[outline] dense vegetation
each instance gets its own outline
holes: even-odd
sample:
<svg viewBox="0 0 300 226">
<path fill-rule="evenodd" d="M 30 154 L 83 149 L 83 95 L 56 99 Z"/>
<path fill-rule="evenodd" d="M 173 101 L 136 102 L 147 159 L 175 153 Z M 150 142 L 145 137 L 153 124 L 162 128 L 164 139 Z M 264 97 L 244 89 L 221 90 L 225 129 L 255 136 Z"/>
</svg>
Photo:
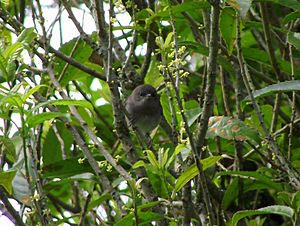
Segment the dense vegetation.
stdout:
<svg viewBox="0 0 300 226">
<path fill-rule="evenodd" d="M 1 212 L 17 225 L 259 225 L 300 225 L 300 200 L 300 92 L 300 3 L 296 0 L 163 0 L 55 1 L 50 5 L 43 5 L 45 1 L 8 0 L 0 2 L 0 115 L 1 119 L 0 154 L 0 184 Z M 159 92 L 164 118 L 159 127 L 152 132 L 151 137 L 145 136 L 127 126 L 124 113 L 124 101 L 133 89 L 141 83 L 152 84 Z M 74 24 L 79 35 L 67 43 L 63 31 Z M 91 35 L 85 32 L 86 23 L 95 23 L 97 29 Z M 92 15 L 92 21 L 80 20 L 79 13 Z M 45 18 L 44 13 L 50 8 L 57 12 L 50 18 Z M 62 13 L 68 13 L 68 23 L 62 20 Z M 31 23 L 33 27 L 26 26 L 26 21 Z M 55 38 L 61 42 L 52 43 Z"/>
</svg>

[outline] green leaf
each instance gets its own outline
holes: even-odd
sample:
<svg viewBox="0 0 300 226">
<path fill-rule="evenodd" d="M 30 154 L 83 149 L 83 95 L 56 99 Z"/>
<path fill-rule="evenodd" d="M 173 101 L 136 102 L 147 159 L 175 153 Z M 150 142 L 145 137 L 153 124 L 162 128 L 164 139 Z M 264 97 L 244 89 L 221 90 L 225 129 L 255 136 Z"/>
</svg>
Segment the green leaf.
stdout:
<svg viewBox="0 0 300 226">
<path fill-rule="evenodd" d="M 93 112 L 93 106 L 88 101 L 84 100 L 52 100 L 54 101 L 49 101 L 49 105 L 50 104 L 57 106 L 76 106 L 86 108 Z"/>
<path fill-rule="evenodd" d="M 165 169 L 166 164 L 168 160 L 168 156 L 169 150 L 170 149 L 160 148 L 158 151 L 157 157 L 158 155 L 158 160 L 159 168 L 161 169 Z"/>
<path fill-rule="evenodd" d="M 90 165 L 87 159 L 82 156 L 83 157 L 79 157 L 69 158 L 65 160 L 61 160 L 53 161 L 48 163 L 43 166 L 42 171 L 43 178 L 66 178 L 77 175 L 85 173 L 94 173 L 94 171 Z M 129 169 L 130 167 L 125 161 L 119 160 L 119 165 L 120 163 L 125 170 Z M 96 161 L 101 162 L 99 161 L 103 161 L 106 159 L 104 157 L 99 155 L 95 155 L 94 157 Z M 110 173 L 111 177 L 114 173 L 114 171 Z"/>
<path fill-rule="evenodd" d="M 149 161 L 154 167 L 159 168 L 159 164 L 154 154 L 151 150 L 146 150 L 147 156 Z"/>
<path fill-rule="evenodd" d="M 236 37 L 236 18 L 234 9 L 233 9 L 230 7 L 226 7 L 221 11 L 220 20 L 220 30 L 223 38 L 227 47 L 228 53 L 230 56 L 231 54 L 233 49 L 233 45 Z"/>
<path fill-rule="evenodd" d="M 144 79 L 145 84 L 149 84 L 153 86 L 154 87 L 158 87 L 161 83 L 163 81 L 163 77 L 161 73 L 159 72 L 158 68 L 159 62 L 152 60 L 150 64 L 150 66 L 146 75 Z"/>
<path fill-rule="evenodd" d="M 78 160 L 81 158 L 70 158 L 68 159 L 59 161 L 44 165 L 42 172 L 43 178 L 67 178 L 76 175 L 84 173 L 92 173 L 93 171 L 88 161 L 85 159 L 81 162 Z"/>
<path fill-rule="evenodd" d="M 88 206 L 87 210 L 88 212 L 92 210 L 94 208 L 95 208 L 99 207 L 102 203 L 111 199 L 112 197 L 112 195 L 107 193 L 102 194 L 99 198 L 98 198 L 95 200 L 91 202 L 90 203 Z"/>
<path fill-rule="evenodd" d="M 291 21 L 295 20 L 299 18 L 300 18 L 300 12 L 293 12 L 289 14 L 284 17 L 281 23 L 282 27 L 283 26 Z"/>
<path fill-rule="evenodd" d="M 296 212 L 299 212 L 300 210 L 300 191 L 298 191 L 292 194 L 292 203 L 291 203 L 294 210 L 296 210 Z"/>
<path fill-rule="evenodd" d="M 15 61 L 10 59 L 7 65 L 6 72 L 7 70 L 7 81 L 12 81 L 16 78 L 15 77 L 17 66 Z"/>
<path fill-rule="evenodd" d="M 75 52 L 72 53 L 72 58 L 73 58 L 80 63 L 83 64 L 89 63 L 89 58 L 92 54 L 93 51 L 91 47 L 81 39 L 78 43 L 78 37 L 75 37 L 75 38 L 66 43 L 65 43 L 59 48 L 59 52 L 60 51 L 66 55 L 69 56 L 73 50 L 75 43 L 77 43 L 77 47 Z M 71 65 L 69 65 L 64 73 L 62 78 L 60 82 L 61 85 L 64 86 L 70 81 L 74 80 L 78 81 L 90 75 L 82 71 Z M 57 57 L 56 62 L 54 69 L 56 73 L 57 74 L 61 74 L 64 69 L 66 62 L 63 60 Z"/>
<path fill-rule="evenodd" d="M 43 127 L 43 134 L 44 140 L 43 138 L 42 153 L 43 163 L 44 165 L 48 165 L 55 162 L 62 160 L 62 154 L 61 145 L 59 141 L 55 132 L 54 132 L 52 127 L 50 123 L 45 123 Z"/>
<path fill-rule="evenodd" d="M 276 214 L 287 217 L 292 218 L 294 211 L 293 209 L 287 206 L 277 205 L 272 205 L 274 206 L 269 206 L 255 210 L 247 210 L 239 211 L 234 214 L 232 219 L 229 223 L 230 226 L 236 226 L 241 219 L 247 217 L 253 216 L 256 215 L 275 214 Z"/>
<path fill-rule="evenodd" d="M 208 52 L 208 48 L 203 45 L 202 45 L 199 43 L 194 42 L 190 41 L 184 41 L 179 43 L 180 46 L 185 46 L 196 52 L 201 54 L 205 56 L 208 56 L 209 50 Z M 228 60 L 228 58 L 221 55 L 218 55 L 217 59 L 218 63 L 219 64 L 230 74 L 234 76 L 235 76 L 235 70 Z"/>
<path fill-rule="evenodd" d="M 147 173 L 148 179 L 151 184 L 153 188 L 155 193 L 160 197 L 165 198 L 169 197 L 169 193 L 170 189 L 168 189 L 168 184 L 166 180 L 166 177 L 163 176 L 163 171 L 157 167 L 152 165 L 153 164 L 147 164 L 145 167 Z"/>
<path fill-rule="evenodd" d="M 0 172 L 0 186 L 1 184 L 10 195 L 12 194 L 12 182 L 16 174 L 16 171 L 8 171 L 4 172 Z"/>
<path fill-rule="evenodd" d="M 202 113 L 202 109 L 199 107 L 197 107 L 192 109 L 186 110 L 186 114 L 185 114 L 187 118 L 189 128 L 195 121 L 196 121 L 201 114 Z"/>
<path fill-rule="evenodd" d="M 206 138 L 214 138 L 217 136 L 224 138 L 224 139 L 242 141 L 248 140 L 250 139 L 254 141 L 258 144 L 260 144 L 261 140 L 259 136 L 257 131 L 253 129 L 246 125 L 243 121 L 229 117 L 221 116 L 212 116 L 214 117 L 210 117 L 208 126 L 209 126 L 206 136 L 208 137 Z"/>
<path fill-rule="evenodd" d="M 32 88 L 24 94 L 23 101 L 25 102 L 30 96 L 36 92 L 41 88 L 44 87 L 48 87 L 45 85 L 38 85 Z"/>
<path fill-rule="evenodd" d="M 192 179 L 199 174 L 199 171 L 197 166 L 195 165 L 197 164 L 193 164 L 184 171 L 179 177 L 176 181 L 175 187 L 173 192 L 172 197 L 174 197 L 176 193 L 177 192 L 187 183 Z M 221 159 L 224 157 L 220 156 L 211 156 L 207 158 L 202 160 L 201 159 L 202 169 L 203 171 L 212 166 Z"/>
<path fill-rule="evenodd" d="M 239 183 L 239 182 L 238 178 L 234 178 L 233 180 L 227 188 L 225 192 L 224 196 L 222 200 L 222 204 L 224 209 L 227 210 L 230 205 L 230 204 L 234 202 L 234 200 L 238 197 L 239 191 L 238 187 Z"/>
<path fill-rule="evenodd" d="M 70 114 L 67 114 L 59 112 L 45 112 L 35 115 L 29 116 L 26 121 L 28 125 L 29 128 L 32 128 L 41 123 L 45 122 L 45 121 L 60 117 L 66 117 Z"/>
<path fill-rule="evenodd" d="M 298 32 L 289 32 L 288 35 L 288 39 L 287 39 L 289 43 L 299 50 L 300 50 L 300 33 Z"/>
<path fill-rule="evenodd" d="M 172 117 L 169 103 L 169 99 L 165 91 L 161 93 L 161 97 L 160 99 L 163 110 L 163 112 L 164 116 L 169 124 L 170 126 L 172 123 Z M 176 103 L 175 98 L 171 98 L 171 100 L 170 100 L 174 108 L 174 112 L 179 112 L 179 108 L 177 104 Z M 177 120 L 177 124 L 180 124 L 181 117 L 180 114 L 175 114 L 176 120 Z M 174 97 L 174 93 L 171 89 L 171 96 Z"/>
<path fill-rule="evenodd" d="M 166 164 L 166 168 L 168 168 L 172 162 L 176 159 L 177 155 L 183 150 L 186 149 L 186 145 L 184 144 L 180 144 L 176 146 L 175 150 L 172 155 L 168 158 L 168 160 Z"/>
<path fill-rule="evenodd" d="M 138 211 L 139 224 L 138 224 L 139 226 L 148 225 L 152 222 L 161 220 L 164 217 L 160 214 L 149 211 L 144 212 L 140 211 Z M 135 225 L 134 215 L 132 212 L 124 217 L 114 225 L 117 226 L 131 226 Z"/>
<path fill-rule="evenodd" d="M 18 107 L 16 108 L 21 109 L 22 107 L 23 101 L 20 95 L 18 94 L 10 94 L 12 93 L 9 94 L 0 100 L 0 105 L 3 106 L 7 104 L 8 104 L 13 107 Z M 6 106 L 6 109 L 9 110 L 10 110 L 9 107 Z"/>
<path fill-rule="evenodd" d="M 299 0 L 259 0 L 257 1 L 266 2 L 273 2 L 284 6 L 295 10 L 296 11 L 300 11 L 300 5 L 298 1 Z"/>
<path fill-rule="evenodd" d="M 156 206 L 162 202 L 163 201 L 152 201 L 154 202 L 149 202 L 138 206 L 138 210 L 145 211 L 151 208 Z"/>
<path fill-rule="evenodd" d="M 15 146 L 13 142 L 10 138 L 2 136 L 0 136 L 0 144 L 2 144 L 3 145 L 2 150 L 8 158 L 11 161 L 15 161 L 16 159 L 16 150 Z"/>
<path fill-rule="evenodd" d="M 6 81 L 8 76 L 7 70 L 6 69 L 7 65 L 7 61 L 3 55 L 2 55 L 0 51 L 0 70 L 1 80 L 2 80 Z"/>
<path fill-rule="evenodd" d="M 172 32 L 168 33 L 168 34 L 165 40 L 164 45 L 163 47 L 165 48 L 163 49 L 170 48 L 170 45 L 173 40 L 174 34 L 175 33 Z"/>
<path fill-rule="evenodd" d="M 10 61 L 15 60 L 19 55 L 24 48 L 22 44 L 23 43 L 17 42 L 14 43 L 14 44 L 5 49 L 4 53 L 4 57 L 7 59 L 10 59 Z"/>
<path fill-rule="evenodd" d="M 98 108 L 100 111 L 102 116 L 106 121 L 101 120 L 96 117 L 93 118 L 94 125 L 96 126 L 96 135 L 100 138 L 107 144 L 112 147 L 116 139 L 116 137 L 113 130 L 112 130 L 107 126 L 106 122 L 108 122 L 110 126 L 111 125 L 113 120 L 112 117 L 112 113 L 109 115 L 108 116 L 109 112 L 107 111 L 103 111 L 106 110 L 108 106 L 108 108 L 111 108 L 111 105 L 103 105 Z M 111 128 L 113 127 L 112 125 Z"/>
<path fill-rule="evenodd" d="M 283 189 L 282 184 L 274 182 L 273 183 L 273 179 L 267 176 L 257 172 L 253 171 L 222 171 L 224 172 L 217 173 L 215 177 L 217 178 L 217 177 L 226 175 L 237 176 L 245 179 L 252 180 L 252 181 L 266 185 L 268 188 L 273 189 L 277 191 L 282 191 Z"/>
<path fill-rule="evenodd" d="M 246 60 L 250 60 L 260 63 L 258 64 L 263 64 L 263 65 L 271 70 L 272 70 L 271 64 L 269 60 L 269 56 L 267 52 L 260 49 L 254 48 L 244 48 L 243 50 L 243 54 Z M 289 74 L 291 73 L 291 67 L 290 62 L 277 58 L 278 65 L 281 70 L 286 73 Z M 300 75 L 300 71 L 299 69 L 295 69 L 295 75 Z"/>
<path fill-rule="evenodd" d="M 34 28 L 33 27 L 31 28 L 25 28 L 18 37 L 17 41 L 27 45 L 32 43 L 36 37 L 38 35 L 34 32 Z"/>
<path fill-rule="evenodd" d="M 145 166 L 147 164 L 142 160 L 138 160 L 140 161 L 135 162 L 133 166 L 131 167 L 134 169 Z"/>
<path fill-rule="evenodd" d="M 300 91 L 300 80 L 292 80 L 294 81 L 289 81 L 281 82 L 267 86 L 267 87 L 257 90 L 256 89 L 253 93 L 254 98 L 258 98 L 266 96 L 277 93 L 284 92 Z M 250 100 L 250 97 L 248 96 L 243 100 L 246 101 Z"/>
<path fill-rule="evenodd" d="M 179 17 L 183 17 L 182 14 L 184 12 L 194 12 L 196 8 L 197 9 L 202 9 L 209 8 L 210 4 L 206 1 L 199 1 L 197 2 L 193 1 L 189 1 L 191 2 L 186 2 L 173 6 L 171 6 L 172 15 L 178 18 Z M 145 21 L 147 18 L 147 24 L 149 24 L 153 21 L 156 20 L 160 20 L 163 18 L 168 18 L 169 20 L 169 8 L 165 7 L 157 13 L 154 13 L 154 14 L 147 9 L 141 10 L 141 11 L 137 13 L 136 17 L 140 20 L 141 20 Z M 149 18 L 149 14 L 150 12 L 150 16 Z"/>
<path fill-rule="evenodd" d="M 87 108 L 92 112 L 94 111 L 93 108 L 92 104 L 85 100 L 69 100 L 59 99 L 57 100 L 51 100 L 40 103 L 33 108 L 32 107 L 31 112 L 34 112 L 40 108 L 48 105 L 63 106 L 76 106 L 80 107 Z"/>
</svg>

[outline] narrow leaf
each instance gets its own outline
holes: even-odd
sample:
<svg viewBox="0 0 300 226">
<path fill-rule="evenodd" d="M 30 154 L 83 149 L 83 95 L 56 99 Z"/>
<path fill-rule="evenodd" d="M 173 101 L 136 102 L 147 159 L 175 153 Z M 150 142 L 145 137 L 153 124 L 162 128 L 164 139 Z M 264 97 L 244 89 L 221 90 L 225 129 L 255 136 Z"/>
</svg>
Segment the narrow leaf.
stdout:
<svg viewBox="0 0 300 226">
<path fill-rule="evenodd" d="M 266 2 L 273 2 L 284 6 L 295 10 L 296 11 L 300 11 L 300 5 L 298 0 L 259 0 L 257 1 Z"/>
<path fill-rule="evenodd" d="M 69 115 L 64 113 L 58 112 L 43 112 L 43 113 L 35 115 L 30 116 L 27 120 L 28 127 L 31 128 L 35 127 L 35 126 L 48 120 L 54 119 L 55 118 L 62 117 L 67 115 Z"/>
<path fill-rule="evenodd" d="M 282 82 L 275 84 L 270 85 L 264 88 L 254 91 L 253 94 L 254 98 L 258 98 L 281 92 L 285 92 L 300 91 L 300 80 L 295 80 L 291 81 L 288 81 Z M 247 101 L 250 100 L 250 97 L 248 96 L 243 100 Z"/>
<path fill-rule="evenodd" d="M 199 174 L 199 171 L 196 165 L 197 164 L 193 164 L 184 171 L 179 177 L 176 181 L 175 187 L 172 196 L 174 197 L 176 193 L 177 192 L 187 183 L 197 175 Z M 211 156 L 207 158 L 202 160 L 201 159 L 202 169 L 203 171 L 212 166 L 221 159 L 224 157 L 220 156 Z"/>
<path fill-rule="evenodd" d="M 289 22 L 297 19 L 300 18 L 300 12 L 293 12 L 289 14 L 284 17 L 281 23 L 282 24 L 282 28 L 285 24 L 289 23 Z"/>
<path fill-rule="evenodd" d="M 147 156 L 150 163 L 157 168 L 159 168 L 159 165 L 157 160 L 154 154 L 151 150 L 146 150 Z"/>
<path fill-rule="evenodd" d="M 277 205 L 272 205 L 274 206 L 269 206 L 255 210 L 247 210 L 239 211 L 234 214 L 232 219 L 230 223 L 228 224 L 231 226 L 236 226 L 241 219 L 243 218 L 252 216 L 257 215 L 272 214 L 276 214 L 287 217 L 291 218 L 293 216 L 294 212 L 295 211 L 291 208 L 287 206 Z"/>
<path fill-rule="evenodd" d="M 260 183 L 267 185 L 268 187 L 277 191 L 282 191 L 283 189 L 282 185 L 279 183 L 273 182 L 272 178 L 266 176 L 260 173 L 253 171 L 224 171 L 219 173 L 214 177 L 218 178 L 216 177 L 227 175 L 237 176 L 243 178 L 255 181 L 257 181 Z"/>
<path fill-rule="evenodd" d="M 37 105 L 33 108 L 32 107 L 31 112 L 34 112 L 40 108 L 48 105 L 65 106 L 76 106 L 80 107 L 87 108 L 91 111 L 93 112 L 93 106 L 88 101 L 82 100 L 65 100 L 62 99 L 58 100 L 51 100 L 43 102 Z"/>
<path fill-rule="evenodd" d="M 41 88 L 44 87 L 48 87 L 45 85 L 38 85 L 32 88 L 25 94 L 24 93 L 23 101 L 25 102 L 30 96 L 36 92 Z"/>
<path fill-rule="evenodd" d="M 238 186 L 239 182 L 238 178 L 235 178 L 230 184 L 227 188 L 225 192 L 224 196 L 222 200 L 222 204 L 224 209 L 226 210 L 234 200 L 238 197 L 239 191 Z"/>
</svg>

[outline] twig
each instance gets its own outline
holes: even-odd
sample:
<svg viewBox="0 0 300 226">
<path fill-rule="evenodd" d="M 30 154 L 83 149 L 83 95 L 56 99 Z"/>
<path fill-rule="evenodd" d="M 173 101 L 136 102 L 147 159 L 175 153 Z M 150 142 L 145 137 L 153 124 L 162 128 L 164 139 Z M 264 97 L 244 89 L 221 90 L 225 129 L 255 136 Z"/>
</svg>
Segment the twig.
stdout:
<svg viewBox="0 0 300 226">
<path fill-rule="evenodd" d="M 241 48 L 240 31 L 240 20 L 238 14 L 237 17 L 237 50 L 240 68 L 244 83 L 246 87 L 248 94 L 249 95 L 254 109 L 258 117 L 260 125 L 261 126 L 266 137 L 271 147 L 271 148 L 280 164 L 287 171 L 290 178 L 291 183 L 296 189 L 300 189 L 300 181 L 298 173 L 296 172 L 291 168 L 290 168 L 289 164 L 286 160 L 281 154 L 278 148 L 275 143 L 274 139 L 268 130 L 261 113 L 260 108 L 255 99 L 253 95 L 253 87 L 251 77 L 247 68 L 247 64 L 245 62 L 243 57 Z"/>
<path fill-rule="evenodd" d="M 292 102 L 291 106 L 292 110 L 290 122 L 289 126 L 288 143 L 288 153 L 287 158 L 290 162 L 292 154 L 292 143 L 293 133 L 294 121 L 296 117 L 296 95 L 295 91 L 293 91 L 292 96 Z M 295 80 L 295 75 L 294 60 L 292 46 L 293 45 L 289 44 L 289 53 L 291 68 L 291 80 Z"/>
</svg>

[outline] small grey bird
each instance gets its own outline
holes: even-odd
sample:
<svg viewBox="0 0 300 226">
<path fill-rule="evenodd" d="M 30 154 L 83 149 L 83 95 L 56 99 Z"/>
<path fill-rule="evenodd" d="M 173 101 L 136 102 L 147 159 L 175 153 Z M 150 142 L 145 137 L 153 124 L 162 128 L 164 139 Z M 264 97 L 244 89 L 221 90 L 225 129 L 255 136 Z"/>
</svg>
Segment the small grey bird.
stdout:
<svg viewBox="0 0 300 226">
<path fill-rule="evenodd" d="M 125 107 L 130 117 L 127 121 L 128 121 L 130 125 L 134 125 L 138 128 L 145 134 L 150 133 L 159 123 L 161 119 L 162 113 L 162 108 L 160 102 L 160 97 L 153 86 L 145 84 L 144 85 L 140 85 L 135 88 L 132 93 L 127 99 L 125 103 Z"/>
</svg>

